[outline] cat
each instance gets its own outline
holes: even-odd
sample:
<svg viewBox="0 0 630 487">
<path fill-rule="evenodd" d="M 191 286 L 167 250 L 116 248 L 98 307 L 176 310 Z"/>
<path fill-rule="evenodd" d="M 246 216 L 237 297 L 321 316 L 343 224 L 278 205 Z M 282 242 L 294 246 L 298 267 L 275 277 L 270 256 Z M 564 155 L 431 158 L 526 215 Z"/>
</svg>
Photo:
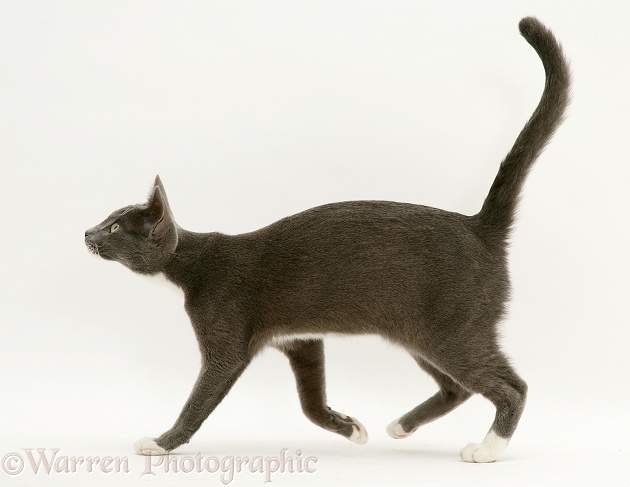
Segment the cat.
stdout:
<svg viewBox="0 0 630 487">
<path fill-rule="evenodd" d="M 388 435 L 398 439 L 408 437 L 420 427 L 448 413 L 478 392 L 496 406 L 496 416 L 482 444 L 470 443 L 459 452 L 465 462 L 493 462 L 501 456 L 516 428 L 526 401 L 527 385 L 515 372 L 498 344 L 496 326 L 504 315 L 509 288 L 506 247 L 519 195 L 528 172 L 562 121 L 569 101 L 570 70 L 561 48 L 551 31 L 533 17 L 520 20 L 519 31 L 537 52 L 545 68 L 546 82 L 541 100 L 502 164 L 478 215 L 469 216 L 418 205 L 379 201 L 338 202 L 307 210 L 250 233 L 230 236 L 219 233 L 193 233 L 176 225 L 161 178 L 156 177 L 148 203 L 124 207 L 84 233 L 87 249 L 103 258 L 119 262 L 138 274 L 161 274 L 184 291 L 186 309 L 199 344 L 203 364 L 195 385 L 174 426 L 157 438 L 143 438 L 134 445 L 137 454 L 162 455 L 189 441 L 259 351 L 268 346 L 276 347 L 287 356 L 294 373 L 303 413 L 315 424 L 360 444 L 367 441 L 367 431 L 357 419 L 329 408 L 325 391 L 323 339 L 330 334 L 377 334 L 407 351 L 438 384 L 439 392 L 387 426 Z"/>
</svg>

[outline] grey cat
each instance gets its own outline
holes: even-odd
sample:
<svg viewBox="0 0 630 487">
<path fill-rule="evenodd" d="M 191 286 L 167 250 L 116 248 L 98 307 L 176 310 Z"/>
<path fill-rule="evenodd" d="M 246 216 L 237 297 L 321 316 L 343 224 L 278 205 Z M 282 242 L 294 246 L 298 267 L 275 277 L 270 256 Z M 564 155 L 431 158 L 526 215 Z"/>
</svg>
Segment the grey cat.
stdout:
<svg viewBox="0 0 630 487">
<path fill-rule="evenodd" d="M 253 233 L 231 236 L 218 233 L 201 234 L 185 230 L 175 223 L 162 183 L 157 176 L 148 203 L 122 208 L 85 233 L 87 249 L 105 259 L 117 261 L 139 274 L 161 274 L 184 291 L 186 308 L 200 347 L 203 365 L 191 394 L 174 426 L 156 439 L 146 438 L 136 442 L 136 452 L 148 455 L 164 454 L 189 441 L 259 351 L 273 345 L 287 355 L 295 376 L 303 412 L 313 423 L 358 443 L 367 441 L 367 431 L 356 419 L 328 408 L 325 390 L 323 338 L 330 334 L 377 334 L 406 350 L 439 385 L 439 392 L 389 425 L 388 432 L 394 439 L 409 436 L 421 426 L 450 412 L 474 393 L 480 393 L 496 406 L 496 415 L 489 432 L 481 444 L 468 444 L 460 453 L 466 462 L 493 462 L 502 454 L 515 430 L 525 404 L 527 385 L 515 372 L 498 346 L 496 326 L 503 316 L 509 293 L 506 245 L 522 185 L 529 170 L 561 122 L 569 100 L 570 74 L 568 64 L 554 35 L 534 18 L 523 18 L 519 25 L 523 37 L 537 50 L 546 71 L 546 84 L 540 102 L 503 162 L 480 212 L 472 217 L 414 204 L 376 201 L 341 202 L 317 207 L 283 219 Z"/>
</svg>

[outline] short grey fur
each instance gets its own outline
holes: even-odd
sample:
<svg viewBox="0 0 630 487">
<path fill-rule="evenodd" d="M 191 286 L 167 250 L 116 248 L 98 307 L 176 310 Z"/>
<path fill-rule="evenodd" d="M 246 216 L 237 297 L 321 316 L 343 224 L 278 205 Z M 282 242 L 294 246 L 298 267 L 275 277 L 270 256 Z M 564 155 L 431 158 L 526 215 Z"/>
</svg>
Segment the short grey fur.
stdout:
<svg viewBox="0 0 630 487">
<path fill-rule="evenodd" d="M 203 364 L 197 382 L 174 427 L 150 442 L 151 447 L 137 447 L 140 453 L 159 455 L 188 442 L 260 350 L 273 345 L 286 354 L 295 376 L 304 414 L 317 425 L 360 443 L 367 441 L 367 433 L 357 420 L 329 408 L 325 393 L 323 337 L 327 334 L 377 334 L 406 350 L 439 385 L 440 391 L 390 425 L 389 434 L 399 439 L 457 407 L 474 393 L 480 393 L 496 406 L 496 416 L 484 444 L 467 446 L 461 453 L 465 461 L 494 461 L 499 457 L 516 428 L 525 403 L 527 387 L 508 362 L 497 341 L 497 325 L 503 316 L 509 289 L 506 246 L 521 189 L 528 172 L 562 120 L 569 99 L 570 71 L 556 38 L 537 19 L 529 17 L 520 21 L 520 32 L 539 54 L 547 75 L 542 99 L 503 162 L 480 212 L 472 217 L 414 204 L 376 201 L 341 202 L 317 207 L 283 219 L 255 232 L 231 236 L 218 233 L 193 233 L 176 225 L 161 181 L 157 176 L 148 203 L 124 207 L 84 234 L 87 247 L 104 259 L 118 261 L 140 275 L 162 273 L 185 293 L 185 305 L 199 344 Z"/>
</svg>

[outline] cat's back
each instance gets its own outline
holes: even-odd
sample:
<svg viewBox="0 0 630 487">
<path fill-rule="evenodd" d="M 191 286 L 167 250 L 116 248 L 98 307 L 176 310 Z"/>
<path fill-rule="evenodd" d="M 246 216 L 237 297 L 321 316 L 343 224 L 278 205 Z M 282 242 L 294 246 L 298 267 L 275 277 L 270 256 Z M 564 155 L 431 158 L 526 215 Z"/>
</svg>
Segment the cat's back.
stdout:
<svg viewBox="0 0 630 487">
<path fill-rule="evenodd" d="M 393 263 L 411 259 L 415 262 L 442 261 L 492 257 L 492 252 L 482 241 L 473 219 L 460 214 L 420 205 L 385 201 L 351 201 L 322 205 L 282 219 L 249 235 L 250 239 L 255 240 L 258 248 L 267 257 L 302 262 L 312 259 L 323 265 L 330 263 L 340 268 L 349 263 L 372 262 Z"/>
<path fill-rule="evenodd" d="M 468 239 L 476 235 L 469 221 L 469 217 L 459 214 L 425 206 L 387 201 L 349 201 L 318 206 L 282 219 L 254 233 L 257 238 L 272 241 L 277 239 L 282 241 L 287 240 L 297 241 L 304 238 L 316 239 L 316 241 L 336 241 L 352 236 L 364 242 L 374 240 L 381 236 L 405 236 L 411 239 L 419 239 L 424 240 L 443 237 L 447 234 L 458 235 L 462 238 Z"/>
</svg>

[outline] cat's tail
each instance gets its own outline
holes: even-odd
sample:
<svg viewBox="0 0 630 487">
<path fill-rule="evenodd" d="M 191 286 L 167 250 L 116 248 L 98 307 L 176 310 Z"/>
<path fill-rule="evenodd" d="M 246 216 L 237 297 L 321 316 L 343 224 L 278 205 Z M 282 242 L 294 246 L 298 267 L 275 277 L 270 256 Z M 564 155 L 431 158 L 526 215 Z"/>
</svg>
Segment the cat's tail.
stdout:
<svg viewBox="0 0 630 487">
<path fill-rule="evenodd" d="M 546 83 L 540 102 L 516 140 L 512 148 L 503 161 L 481 210 L 476 217 L 485 234 L 493 241 L 498 243 L 506 241 L 512 226 L 520 192 L 529 170 L 553 135 L 561 122 L 570 97 L 570 69 L 561 47 L 551 31 L 534 17 L 522 18 L 519 24 L 520 33 L 537 52 L 542 61 L 546 74 Z"/>
</svg>

